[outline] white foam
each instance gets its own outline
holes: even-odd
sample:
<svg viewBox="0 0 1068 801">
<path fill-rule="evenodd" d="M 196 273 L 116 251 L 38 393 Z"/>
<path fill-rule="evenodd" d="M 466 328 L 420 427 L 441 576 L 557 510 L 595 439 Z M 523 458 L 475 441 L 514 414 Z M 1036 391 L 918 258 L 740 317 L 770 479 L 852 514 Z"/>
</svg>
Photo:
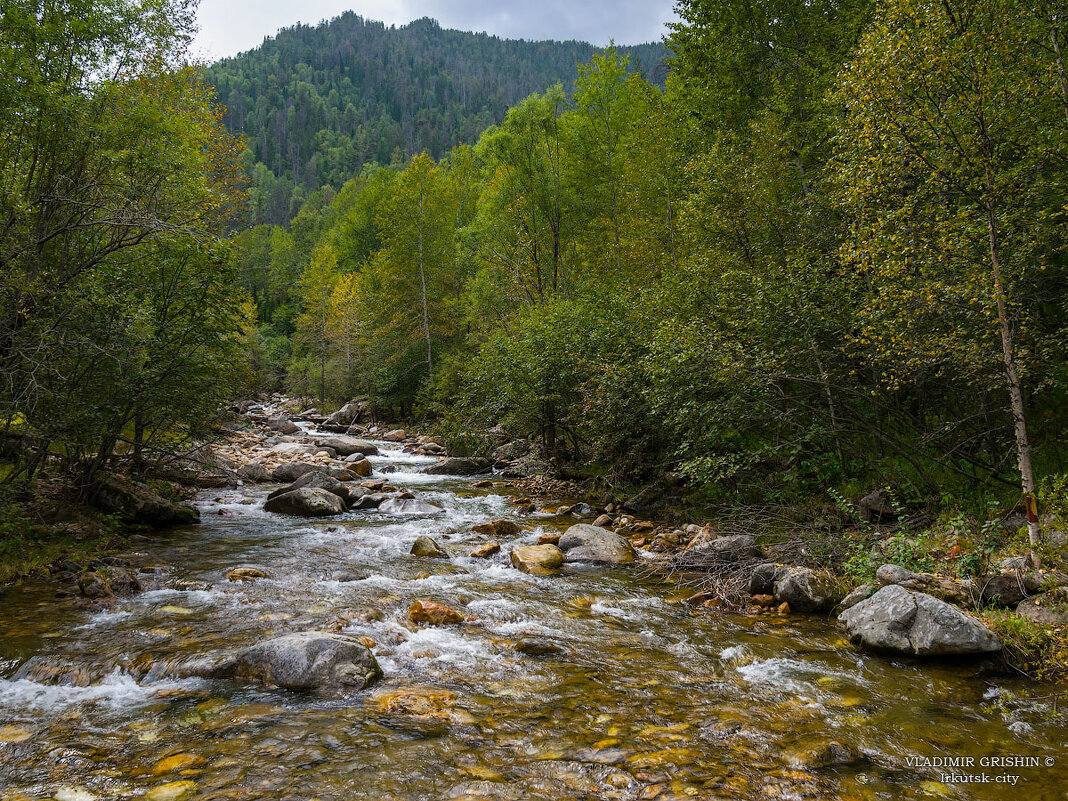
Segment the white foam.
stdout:
<svg viewBox="0 0 1068 801">
<path fill-rule="evenodd" d="M 75 705 L 100 702 L 111 708 L 126 708 L 147 703 L 157 698 L 157 693 L 162 690 L 197 689 L 204 683 L 199 680 L 168 680 L 140 686 L 130 675 L 117 670 L 106 676 L 100 683 L 84 687 L 61 685 L 47 685 L 25 679 L 13 680 L 0 680 L 0 708 L 14 710 L 58 711 Z"/>
<path fill-rule="evenodd" d="M 110 626 L 128 618 L 132 617 L 132 613 L 128 611 L 103 611 L 91 616 L 86 623 L 76 627 L 76 630 L 80 630 Z"/>
</svg>

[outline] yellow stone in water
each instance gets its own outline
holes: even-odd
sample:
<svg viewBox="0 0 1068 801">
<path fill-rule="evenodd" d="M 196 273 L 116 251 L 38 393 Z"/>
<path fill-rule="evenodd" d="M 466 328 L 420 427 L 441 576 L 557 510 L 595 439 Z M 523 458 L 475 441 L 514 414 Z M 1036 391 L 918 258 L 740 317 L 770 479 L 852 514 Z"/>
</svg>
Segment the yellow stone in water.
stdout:
<svg viewBox="0 0 1068 801">
<path fill-rule="evenodd" d="M 172 605 L 166 605 L 161 607 L 161 611 L 169 614 L 182 615 L 189 615 L 193 614 L 193 610 L 183 607 Z"/>
<path fill-rule="evenodd" d="M 14 726 L 0 726 L 0 743 L 17 743 L 26 741 L 32 736 L 32 732 L 28 730 Z"/>
<path fill-rule="evenodd" d="M 598 750 L 613 748 L 621 744 L 621 740 L 617 738 L 605 738 L 595 743 L 594 748 Z"/>
<path fill-rule="evenodd" d="M 98 797 L 85 788 L 80 786 L 75 787 L 64 787 L 57 791 L 53 797 L 57 801 L 97 801 Z"/>
<path fill-rule="evenodd" d="M 501 782 L 505 780 L 504 776 L 498 772 L 484 766 L 466 766 L 461 768 L 462 772 L 471 777 L 479 780 L 493 782 Z"/>
<path fill-rule="evenodd" d="M 690 764 L 697 759 L 698 753 L 690 749 L 682 748 L 670 748 L 655 752 L 648 752 L 632 755 L 628 761 L 636 767 L 649 768 L 660 767 L 666 765 L 683 765 Z"/>
<path fill-rule="evenodd" d="M 606 732 L 609 736 L 616 737 L 622 735 L 622 728 L 619 726 L 613 726 L 608 728 Z"/>
<path fill-rule="evenodd" d="M 161 735 L 156 731 L 146 731 L 138 734 L 138 740 L 143 743 L 149 743 L 157 741 Z"/>
<path fill-rule="evenodd" d="M 607 714 L 601 714 L 596 718 L 595 722 L 598 724 L 602 724 L 608 722 L 612 719 L 612 716 Z"/>
<path fill-rule="evenodd" d="M 63 636 L 63 632 L 49 632 L 41 635 L 41 639 L 52 639 L 59 638 Z"/>
<path fill-rule="evenodd" d="M 156 636 L 171 637 L 171 632 L 165 629 L 158 628 L 154 628 L 147 631 L 146 633 Z"/>
<path fill-rule="evenodd" d="M 197 785 L 194 781 L 188 780 L 181 780 L 160 785 L 149 790 L 144 797 L 144 801 L 180 801 L 189 797 L 196 792 Z"/>
<path fill-rule="evenodd" d="M 939 797 L 948 797 L 951 793 L 950 789 L 947 785 L 939 782 L 929 780 L 920 782 L 919 787 L 921 791 L 928 795 L 933 795 Z"/>
<path fill-rule="evenodd" d="M 193 766 L 203 762 L 203 758 L 197 755 L 189 753 L 181 753 L 160 760 L 153 768 L 153 773 L 157 775 Z"/>
</svg>

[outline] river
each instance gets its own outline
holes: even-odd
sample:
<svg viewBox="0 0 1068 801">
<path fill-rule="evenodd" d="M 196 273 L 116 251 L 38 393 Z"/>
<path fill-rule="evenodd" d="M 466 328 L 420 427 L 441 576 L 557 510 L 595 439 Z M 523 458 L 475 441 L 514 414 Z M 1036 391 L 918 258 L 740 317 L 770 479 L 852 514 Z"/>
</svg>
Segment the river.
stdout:
<svg viewBox="0 0 1068 801">
<path fill-rule="evenodd" d="M 483 540 L 470 525 L 504 517 L 528 528 L 513 543 L 530 543 L 575 521 L 516 512 L 506 488 L 474 489 L 472 480 L 419 474 L 431 460 L 383 443 L 374 468 L 396 467 L 387 480 L 445 508 L 438 517 L 405 520 L 365 511 L 313 522 L 263 512 L 263 486 L 207 491 L 198 498 L 203 523 L 138 541 L 127 556 L 145 572 L 146 591 L 97 612 L 55 597 L 55 585 L 27 583 L 0 597 L 0 800 L 151 798 L 407 801 L 411 799 L 903 799 L 1064 799 L 1068 790 L 1068 750 L 1045 688 L 1004 675 L 979 675 L 975 665 L 923 665 L 859 653 L 847 644 L 831 619 L 796 616 L 742 616 L 686 606 L 684 590 L 665 583 L 648 570 L 578 567 L 552 577 L 532 577 L 509 567 L 508 548 L 488 561 L 467 556 Z M 168 678 L 166 666 L 185 656 L 212 654 L 279 634 L 330 627 L 371 639 L 385 678 L 363 693 L 332 701 L 237 682 Z M 414 627 L 405 614 L 418 598 L 446 603 L 475 619 L 461 626 Z M 389 711 L 383 700 L 403 691 L 436 701 L 443 712 L 429 720 Z M 991 777 L 970 783 L 943 782 L 944 769 L 918 766 L 918 759 L 971 756 L 976 768 L 950 771 Z M 35 657 L 63 673 L 57 680 L 12 680 L 18 666 Z M 514 651 L 516 639 L 530 636 L 552 640 L 564 653 L 531 657 Z M 450 552 L 448 561 L 410 556 L 413 540 L 426 533 Z M 225 580 L 227 569 L 251 562 L 269 575 L 251 584 Z M 833 740 L 860 757 L 843 765 L 818 766 Z M 983 757 L 1025 756 L 1039 767 L 980 767 Z"/>
</svg>

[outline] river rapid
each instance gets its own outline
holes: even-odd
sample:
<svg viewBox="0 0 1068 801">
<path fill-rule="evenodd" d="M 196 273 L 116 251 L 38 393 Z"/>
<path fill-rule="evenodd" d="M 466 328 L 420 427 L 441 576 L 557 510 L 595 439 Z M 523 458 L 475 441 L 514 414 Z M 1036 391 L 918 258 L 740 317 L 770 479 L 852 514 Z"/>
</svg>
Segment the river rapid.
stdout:
<svg viewBox="0 0 1068 801">
<path fill-rule="evenodd" d="M 831 619 L 800 616 L 742 616 L 686 606 L 684 592 L 641 568 L 570 567 L 558 576 L 533 577 L 510 567 L 508 550 L 576 522 L 543 514 L 518 514 L 507 488 L 474 489 L 471 479 L 423 475 L 417 470 L 434 461 L 382 443 L 375 470 L 394 466 L 389 482 L 447 510 L 434 518 L 398 518 L 360 510 L 320 521 L 289 518 L 262 511 L 266 487 L 209 490 L 198 497 L 203 523 L 139 540 L 127 556 L 142 573 L 146 591 L 95 611 L 56 597 L 54 584 L 23 584 L 0 597 L 0 799 L 255 799 L 303 800 L 548 799 L 1063 799 L 1068 797 L 1068 752 L 1063 724 L 1046 697 L 1056 691 L 1003 675 L 980 675 L 975 664 L 929 665 L 862 654 L 847 644 Z M 166 667 L 184 658 L 209 655 L 286 633 L 327 628 L 371 639 L 385 678 L 363 692 L 337 701 L 231 681 L 170 678 Z M 489 560 L 467 556 L 486 539 L 469 531 L 472 524 L 508 518 L 527 529 Z M 407 620 L 407 608 L 417 599 L 442 602 L 474 619 L 460 626 L 416 627 Z M 444 712 L 430 718 L 390 711 L 384 700 L 401 691 L 436 700 Z M 408 552 L 419 535 L 433 536 L 450 555 L 448 560 L 414 557 Z M 513 648 L 524 636 L 552 640 L 564 653 L 529 657 Z M 269 577 L 252 583 L 229 582 L 224 572 L 247 563 L 260 566 Z M 39 681 L 11 678 L 31 658 L 55 674 Z M 1038 766 L 981 766 L 985 757 L 1023 756 Z M 971 756 L 973 769 L 930 767 L 924 760 Z M 946 772 L 990 777 L 965 784 L 943 780 Z"/>
</svg>

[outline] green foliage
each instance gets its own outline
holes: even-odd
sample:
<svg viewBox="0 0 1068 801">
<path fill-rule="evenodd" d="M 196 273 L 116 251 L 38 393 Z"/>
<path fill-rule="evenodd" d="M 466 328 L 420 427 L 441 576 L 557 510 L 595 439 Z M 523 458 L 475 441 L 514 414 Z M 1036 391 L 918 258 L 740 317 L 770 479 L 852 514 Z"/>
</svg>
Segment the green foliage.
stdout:
<svg viewBox="0 0 1068 801">
<path fill-rule="evenodd" d="M 485 128 L 502 120 L 507 109 L 530 93 L 575 80 L 577 64 L 588 61 L 597 50 L 588 43 L 502 40 L 497 37 L 444 29 L 428 18 L 397 28 L 347 12 L 315 27 L 300 25 L 285 29 L 256 49 L 211 65 L 208 74 L 227 110 L 227 124 L 247 137 L 252 182 L 252 221 L 283 225 L 296 215 L 304 198 L 324 186 L 340 187 L 366 164 L 394 165 L 423 151 L 440 160 L 461 142 L 473 142 Z M 666 54 L 660 42 L 633 46 L 637 61 L 657 71 Z"/>
</svg>

